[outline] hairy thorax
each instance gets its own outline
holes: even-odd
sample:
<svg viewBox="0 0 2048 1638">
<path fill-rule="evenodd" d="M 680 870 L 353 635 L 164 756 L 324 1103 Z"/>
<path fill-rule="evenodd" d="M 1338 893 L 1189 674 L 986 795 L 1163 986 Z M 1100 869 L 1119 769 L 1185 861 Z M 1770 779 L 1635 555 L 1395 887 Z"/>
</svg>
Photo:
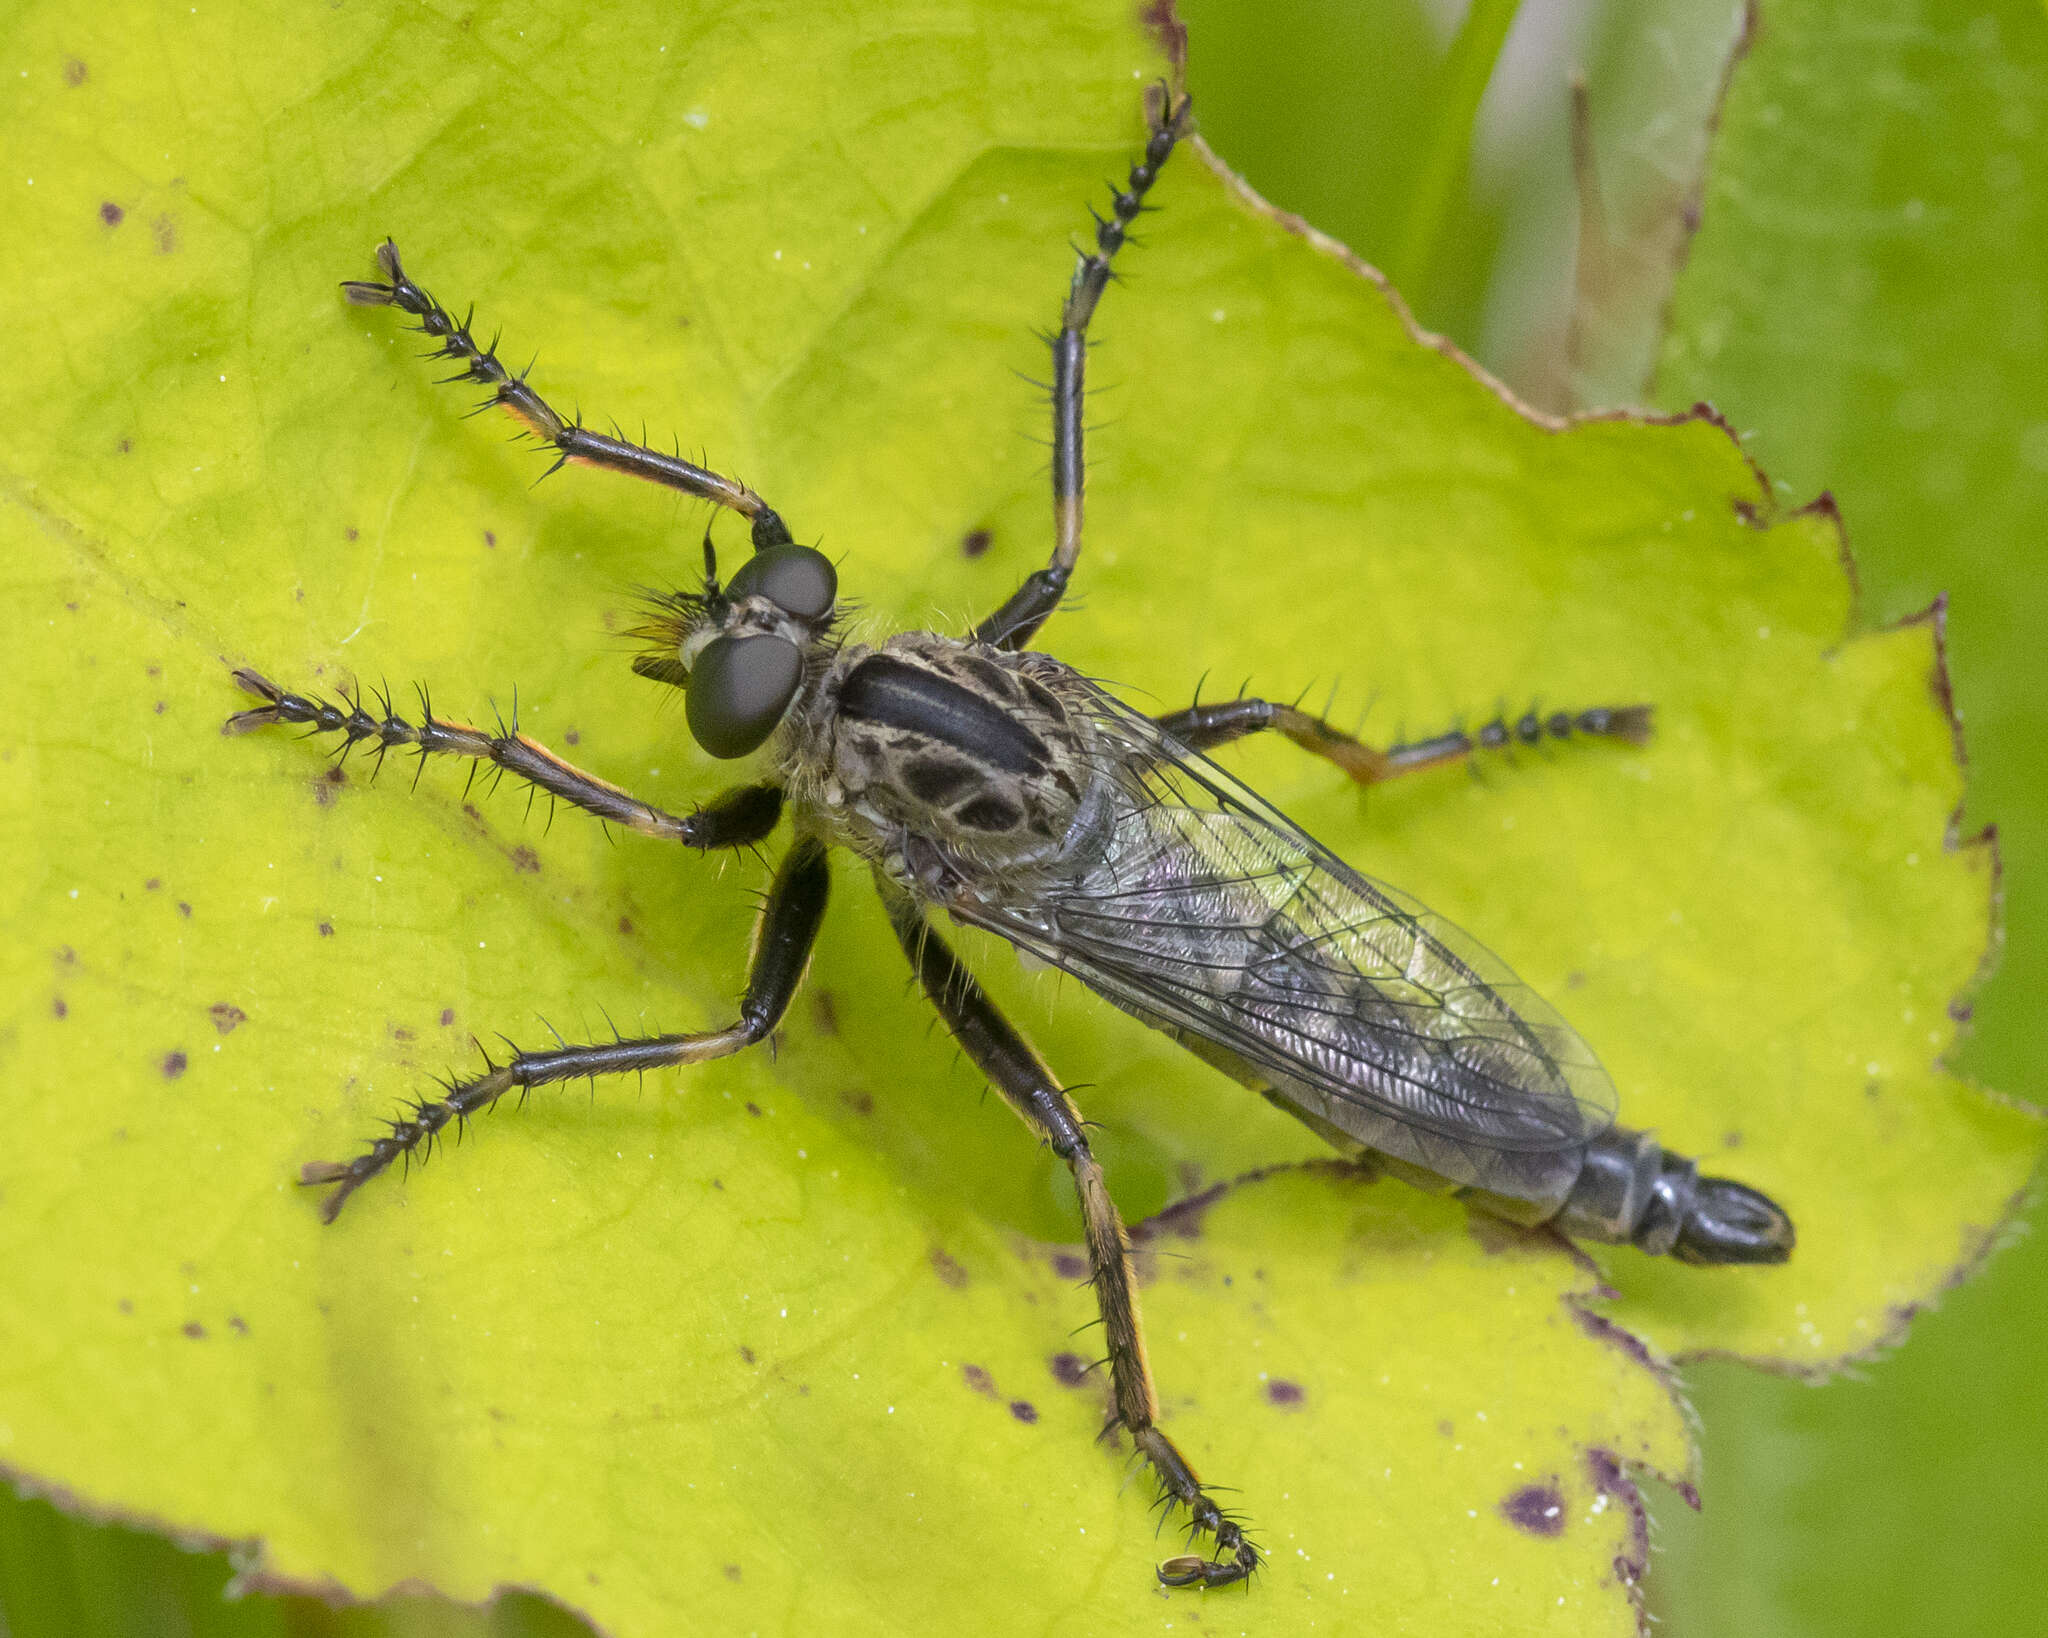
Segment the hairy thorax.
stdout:
<svg viewBox="0 0 2048 1638">
<path fill-rule="evenodd" d="M 1042 654 L 1009 652 L 928 633 L 903 633 L 874 648 L 851 646 L 841 651 L 795 723 L 786 754 L 788 774 L 822 828 L 927 902 L 1008 903 L 1085 869 L 1102 851 L 1096 816 L 1106 817 L 1108 796 L 1088 683 L 1070 668 Z"/>
</svg>

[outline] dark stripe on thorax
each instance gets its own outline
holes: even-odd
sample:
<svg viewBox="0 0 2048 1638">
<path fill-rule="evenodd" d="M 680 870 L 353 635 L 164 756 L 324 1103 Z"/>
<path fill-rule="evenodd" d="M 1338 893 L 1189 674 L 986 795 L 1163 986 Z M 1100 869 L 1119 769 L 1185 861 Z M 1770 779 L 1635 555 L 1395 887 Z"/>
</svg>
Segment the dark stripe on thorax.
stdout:
<svg viewBox="0 0 2048 1638">
<path fill-rule="evenodd" d="M 916 732 L 958 749 L 1002 771 L 1019 774 L 1042 772 L 1048 748 L 1031 730 L 981 696 L 941 676 L 881 653 L 861 661 L 846 678 L 837 704 L 842 714 L 886 727 Z"/>
</svg>

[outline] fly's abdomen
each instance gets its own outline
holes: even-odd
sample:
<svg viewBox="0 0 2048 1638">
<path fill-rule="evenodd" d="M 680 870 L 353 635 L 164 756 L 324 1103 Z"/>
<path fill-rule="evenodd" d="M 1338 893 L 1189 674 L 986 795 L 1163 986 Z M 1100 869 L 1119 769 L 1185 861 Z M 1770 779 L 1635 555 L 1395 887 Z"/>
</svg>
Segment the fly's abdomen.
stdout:
<svg viewBox="0 0 2048 1638">
<path fill-rule="evenodd" d="M 1796 1240 L 1790 1217 L 1763 1193 L 1734 1180 L 1700 1175 L 1695 1161 L 1666 1151 L 1648 1134 L 1616 1126 L 1585 1145 L 1576 1178 L 1549 1220 L 1573 1237 L 1634 1246 L 1647 1253 L 1695 1264 L 1781 1263 L 1787 1260 Z M 1518 1220 L 1544 1219 L 1521 1202 L 1495 1201 L 1474 1194 L 1472 1203 Z"/>
</svg>

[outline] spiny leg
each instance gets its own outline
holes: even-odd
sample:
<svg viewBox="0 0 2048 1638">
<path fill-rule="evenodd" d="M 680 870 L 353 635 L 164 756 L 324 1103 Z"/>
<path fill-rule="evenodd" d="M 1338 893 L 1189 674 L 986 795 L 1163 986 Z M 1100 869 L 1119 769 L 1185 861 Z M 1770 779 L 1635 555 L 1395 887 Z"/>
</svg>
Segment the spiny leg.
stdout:
<svg viewBox="0 0 2048 1638">
<path fill-rule="evenodd" d="M 468 316 L 458 321 L 404 272 L 396 244 L 387 239 L 375 254 L 388 282 L 346 280 L 342 286 L 348 300 L 359 305 L 392 305 L 420 320 L 418 329 L 441 343 L 432 356 L 456 360 L 465 368 L 450 381 L 470 381 L 492 390 L 491 403 L 506 409 L 559 454 L 556 466 L 573 461 L 619 471 L 695 495 L 748 517 L 755 549 L 790 543 L 792 537 L 780 516 L 746 485 L 672 455 L 590 431 L 577 422 L 567 421 L 527 385 L 524 374 L 512 375 L 496 357 L 496 342 L 481 347 L 471 335 Z"/>
<path fill-rule="evenodd" d="M 1096 250 L 1079 255 L 1057 336 L 1051 339 L 1053 428 L 1052 473 L 1056 542 L 1049 566 L 1030 575 L 1016 593 L 973 631 L 974 640 L 1011 650 L 1024 649 L 1063 597 L 1081 547 L 1084 483 L 1084 381 L 1088 325 L 1111 276 L 1111 259 L 1127 240 L 1130 225 L 1143 209 L 1143 200 L 1175 146 L 1191 126 L 1191 100 L 1164 91 L 1154 114 L 1152 132 L 1140 161 L 1131 167 L 1125 189 L 1112 191 L 1112 213 L 1107 219 L 1094 211 Z"/>
<path fill-rule="evenodd" d="M 746 846 L 769 836 L 779 820 L 783 797 L 780 786 L 765 784 L 733 788 L 686 817 L 669 814 L 572 765 L 512 726 L 493 732 L 434 717 L 422 693 L 423 713 L 417 726 L 393 715 L 388 700 L 380 701 L 381 714 L 371 714 L 357 697 L 342 705 L 286 691 L 250 668 L 233 673 L 243 689 L 268 703 L 230 716 L 222 731 L 237 734 L 275 723 L 304 723 L 315 733 L 342 733 L 342 755 L 359 743 L 374 742 L 379 763 L 394 746 L 412 746 L 422 761 L 436 753 L 469 758 L 515 775 L 547 794 L 641 833 L 701 848 Z"/>
<path fill-rule="evenodd" d="M 1540 713 L 1532 709 L 1512 721 L 1500 715 L 1475 730 L 1456 729 L 1418 741 L 1398 743 L 1383 749 L 1370 746 L 1296 707 L 1249 697 L 1211 705 L 1197 705 L 1153 719 L 1161 729 L 1192 750 L 1205 751 L 1267 729 L 1279 732 L 1299 746 L 1335 764 L 1357 782 L 1368 785 L 1471 756 L 1478 751 L 1584 736 L 1612 738 L 1635 746 L 1646 742 L 1652 731 L 1654 708 L 1645 704 Z"/>
<path fill-rule="evenodd" d="M 399 1160 L 423 1159 L 437 1137 L 451 1122 L 459 1126 L 515 1088 L 522 1091 L 559 1081 L 701 1062 L 731 1055 L 765 1038 L 780 1021 L 803 975 L 828 898 L 829 876 L 823 843 L 805 836 L 794 844 L 777 874 L 765 904 L 738 1021 L 722 1029 L 514 1054 L 509 1062 L 465 1081 L 448 1080 L 443 1098 L 418 1100 L 409 1116 L 390 1122 L 390 1131 L 351 1162 L 309 1162 L 302 1168 L 300 1182 L 313 1186 L 338 1185 L 322 1205 L 323 1220 L 332 1222 L 355 1190 Z"/>
<path fill-rule="evenodd" d="M 883 897 L 894 930 L 924 990 L 952 1034 L 1015 1111 L 1071 1170 L 1080 1196 L 1091 1276 L 1108 1342 L 1116 1419 L 1159 1475 L 1166 1495 L 1187 1508 L 1194 1531 L 1214 1537 L 1218 1557 L 1178 1556 L 1158 1566 L 1159 1581 L 1170 1586 L 1224 1586 L 1246 1579 L 1261 1563 L 1257 1549 L 1205 1491 L 1192 1467 L 1157 1424 L 1158 1408 L 1146 1356 L 1126 1232 L 1086 1139 L 1077 1108 L 1033 1049 L 996 1008 L 907 896 L 884 886 Z"/>
</svg>

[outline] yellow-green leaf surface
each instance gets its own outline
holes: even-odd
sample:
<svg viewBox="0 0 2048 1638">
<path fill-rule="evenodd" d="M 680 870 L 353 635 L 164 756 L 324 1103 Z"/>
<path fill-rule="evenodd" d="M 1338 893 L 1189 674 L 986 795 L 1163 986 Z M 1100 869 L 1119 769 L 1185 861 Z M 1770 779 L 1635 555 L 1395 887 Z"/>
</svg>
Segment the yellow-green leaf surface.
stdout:
<svg viewBox="0 0 2048 1638">
<path fill-rule="evenodd" d="M 519 702 L 525 729 L 672 809 L 733 777 L 691 748 L 673 699 L 625 670 L 633 588 L 692 576 L 702 512 L 664 492 L 544 465 L 439 387 L 390 319 L 338 300 L 385 232 L 444 299 L 478 302 L 557 401 L 706 450 L 832 551 L 868 622 L 961 625 L 1044 559 L 1049 533 L 1031 328 L 1056 312 L 1085 198 L 1142 140 L 1140 88 L 1169 64 L 1122 5 L 384 9 L 22 8 L 0 27 L 11 348 L 0 493 L 12 653 L 0 684 L 6 1028 L 0 1035 L 0 1465 L 89 1509 L 244 1542 L 261 1576 L 368 1596 L 407 1581 L 475 1600 L 506 1584 L 543 1589 L 619 1633 L 694 1631 L 1633 1630 L 1626 1571 L 1642 1555 L 1625 1467 L 1686 1471 L 1684 1428 L 1653 1354 L 1727 1350 L 1812 1369 L 1869 1346 L 1980 1249 L 2032 1159 L 2034 1121 L 1932 1068 L 1988 937 L 1989 853 L 1946 840 L 1959 789 L 1931 624 L 1860 634 L 1831 516 L 1758 517 L 1767 492 L 1718 425 L 1541 427 L 1409 328 L 1375 283 L 1184 155 L 1100 320 L 1088 554 L 1050 646 L 1163 709 L 1217 688 L 1324 689 L 1380 736 L 1510 704 L 1655 700 L 1661 733 L 1646 751 L 1580 746 L 1360 795 L 1282 743 L 1231 760 L 1341 852 L 1466 924 L 1565 1009 L 1615 1072 L 1629 1120 L 1782 1198 L 1803 1236 L 1788 1269 L 1700 1272 L 1467 1225 L 1460 1208 L 1321 1164 L 1313 1137 L 1086 994 L 962 941 L 1078 1094 L 1127 1215 L 1174 1211 L 1143 1234 L 1150 1339 L 1168 1425 L 1209 1477 L 1235 1487 L 1273 1563 L 1247 1600 L 1156 1591 L 1149 1487 L 1101 1444 L 1088 1293 L 1072 1281 L 1067 1185 L 931 1026 L 852 868 L 778 1053 L 532 1101 L 324 1227 L 291 1180 L 501 1031 L 521 1041 L 722 1023 L 740 983 L 761 863 L 704 861 L 427 770 L 417 792 L 279 734 L 222 739 L 235 663 L 309 686 L 423 680 L 448 714 Z"/>
</svg>

